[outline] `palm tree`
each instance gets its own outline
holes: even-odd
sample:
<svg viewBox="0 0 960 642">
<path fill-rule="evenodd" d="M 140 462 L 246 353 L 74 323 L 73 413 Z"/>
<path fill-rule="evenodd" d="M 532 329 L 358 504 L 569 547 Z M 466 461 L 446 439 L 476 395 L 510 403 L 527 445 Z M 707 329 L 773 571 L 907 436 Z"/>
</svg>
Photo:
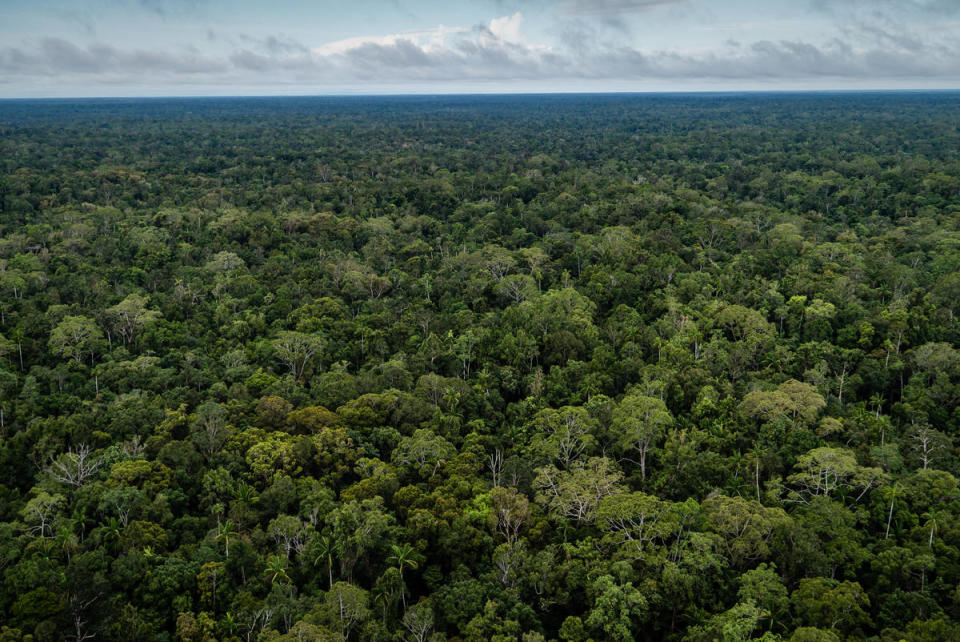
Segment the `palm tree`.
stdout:
<svg viewBox="0 0 960 642">
<path fill-rule="evenodd" d="M 740 449 L 736 449 L 728 458 L 729 465 L 732 469 L 734 481 L 739 482 L 740 473 L 745 464 L 745 459 Z"/>
<path fill-rule="evenodd" d="M 889 538 L 889 533 L 891 525 L 895 500 L 901 493 L 901 492 L 896 481 L 888 492 L 891 500 L 886 528 L 885 539 Z"/>
<path fill-rule="evenodd" d="M 418 563 L 412 558 L 415 552 L 412 546 L 404 542 L 401 546 L 391 545 L 391 549 L 393 553 L 386 561 L 390 564 L 395 565 L 398 569 L 400 575 L 401 587 L 401 594 L 404 610 L 406 609 L 405 594 L 405 586 L 403 582 L 403 572 L 404 568 L 417 569 Z"/>
<path fill-rule="evenodd" d="M 273 584 L 280 582 L 290 582 L 285 563 L 285 559 L 277 555 L 272 555 L 267 559 L 265 580 Z"/>
<path fill-rule="evenodd" d="M 62 552 L 65 556 L 68 564 L 73 553 L 80 549 L 80 542 L 73 530 L 73 525 L 69 521 L 66 525 L 62 525 L 58 530 L 56 540 L 59 544 Z"/>
<path fill-rule="evenodd" d="M 233 497 L 242 503 L 249 504 L 255 503 L 257 501 L 257 497 L 255 489 L 245 482 L 241 480 L 237 485 L 233 492 Z"/>
<path fill-rule="evenodd" d="M 314 550 L 316 554 L 314 564 L 325 563 L 328 570 L 328 589 L 332 587 L 332 558 L 336 550 L 335 546 L 330 538 L 326 536 L 320 536 L 314 539 Z"/>
<path fill-rule="evenodd" d="M 233 633 L 237 626 L 236 620 L 232 614 L 228 612 L 221 621 L 221 627 L 228 635 Z"/>
<path fill-rule="evenodd" d="M 113 548 L 114 544 L 121 536 L 123 529 L 118 519 L 114 517 L 109 517 L 106 523 L 101 528 L 101 536 L 103 541 L 110 542 L 110 547 Z"/>
<path fill-rule="evenodd" d="M 733 478 L 731 488 L 738 495 L 742 495 L 742 492 L 745 488 L 750 493 L 749 487 L 753 485 L 751 477 L 753 477 L 753 464 L 749 453 L 743 453 L 739 448 L 732 452 L 728 459 L 728 464 L 733 474 Z"/>
<path fill-rule="evenodd" d="M 754 443 L 753 446 L 749 452 L 749 458 L 752 463 L 756 493 L 758 503 L 761 503 L 760 484 L 760 473 L 762 461 L 766 453 L 763 447 L 758 443 Z"/>
<path fill-rule="evenodd" d="M 932 545 L 935 532 L 939 531 L 939 524 L 942 519 L 943 514 L 942 511 L 931 510 L 923 514 L 923 516 L 926 520 L 925 525 L 930 527 L 930 531 L 928 543 L 928 547 L 932 549 Z"/>
<path fill-rule="evenodd" d="M 95 521 L 88 517 L 86 507 L 75 507 L 72 513 L 71 518 L 74 523 L 76 523 L 79 528 L 80 541 L 83 542 L 85 537 L 87 524 L 96 523 Z"/>
<path fill-rule="evenodd" d="M 235 538 L 239 535 L 232 520 L 228 520 L 219 525 L 216 540 L 224 542 L 225 548 L 225 556 L 229 558 L 229 548 L 231 539 Z"/>
<path fill-rule="evenodd" d="M 23 366 L 23 362 L 22 345 L 24 337 L 24 333 L 22 328 L 18 326 L 18 327 L 13 330 L 11 334 L 11 339 L 17 343 L 19 359 L 20 371 L 22 372 L 24 368 Z"/>
<path fill-rule="evenodd" d="M 378 584 L 371 591 L 373 603 L 382 605 L 383 621 L 385 625 L 387 621 L 387 609 L 392 595 L 390 590 L 386 587 Z"/>
<path fill-rule="evenodd" d="M 875 418 L 879 421 L 879 415 L 882 408 L 884 397 L 880 393 L 876 393 L 871 396 L 869 402 L 875 409 Z"/>
</svg>

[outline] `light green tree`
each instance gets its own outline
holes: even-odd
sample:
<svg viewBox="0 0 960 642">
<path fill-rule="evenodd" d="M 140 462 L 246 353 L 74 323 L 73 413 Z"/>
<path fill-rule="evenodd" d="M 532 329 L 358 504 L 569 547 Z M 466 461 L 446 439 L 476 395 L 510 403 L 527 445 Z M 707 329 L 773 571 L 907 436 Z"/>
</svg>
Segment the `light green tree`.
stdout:
<svg viewBox="0 0 960 642">
<path fill-rule="evenodd" d="M 27 531 L 32 535 L 42 538 L 52 537 L 54 532 L 54 524 L 60 512 L 66 504 L 66 498 L 60 494 L 51 494 L 45 491 L 41 490 L 32 497 L 21 510 L 20 514 L 24 521 Z"/>
<path fill-rule="evenodd" d="M 651 448 L 662 439 L 669 427 L 673 425 L 674 419 L 663 401 L 655 397 L 650 397 L 636 391 L 626 394 L 613 412 L 613 425 L 620 449 L 625 452 L 635 450 L 638 454 L 642 481 L 646 479 L 647 458 Z"/>
<path fill-rule="evenodd" d="M 666 536 L 671 528 L 665 523 L 669 521 L 668 510 L 669 504 L 654 496 L 639 492 L 626 494 L 612 495 L 602 499 L 598 513 L 598 524 L 602 530 L 615 536 L 621 543 L 632 545 L 638 558 L 644 554 L 644 546 Z"/>
<path fill-rule="evenodd" d="M 82 316 L 65 316 L 51 332 L 48 345 L 54 353 L 81 363 L 85 355 L 89 354 L 92 360 L 94 347 L 103 340 L 103 333 L 92 318 Z"/>
<path fill-rule="evenodd" d="M 618 584 L 611 575 L 603 575 L 596 580 L 591 587 L 594 598 L 593 606 L 584 623 L 588 626 L 600 632 L 603 639 L 618 641 L 628 641 L 636 639 L 637 624 L 648 608 L 647 600 L 639 590 L 630 583 Z"/>
<path fill-rule="evenodd" d="M 345 582 L 338 582 L 333 585 L 324 598 L 322 613 L 327 624 L 338 627 L 343 640 L 349 640 L 352 632 L 367 621 L 371 615 L 369 607 L 369 594 L 364 590 Z"/>
<path fill-rule="evenodd" d="M 315 335 L 292 331 L 284 331 L 279 333 L 272 343 L 278 359 L 290 369 L 290 374 L 295 380 L 299 380 L 303 375 L 306 368 L 315 356 L 323 349 L 324 343 L 322 339 Z"/>
<path fill-rule="evenodd" d="M 572 519 L 578 522 L 591 523 L 595 521 L 600 504 L 605 497 L 624 491 L 621 485 L 622 475 L 612 460 L 602 457 L 593 457 L 584 462 L 575 462 L 566 470 L 561 470 L 552 465 L 536 469 L 537 475 L 533 484 L 537 491 L 536 499 L 557 519 Z"/>
<path fill-rule="evenodd" d="M 868 491 L 885 480 L 887 476 L 880 468 L 859 466 L 853 452 L 842 448 L 822 447 L 811 450 L 798 458 L 794 468 L 798 471 L 787 477 L 787 482 L 793 485 L 795 490 L 788 495 L 788 499 L 805 503 L 818 496 L 838 496 L 845 499 L 853 497 L 854 504 L 865 496 Z"/>
<path fill-rule="evenodd" d="M 113 319 L 115 327 L 126 344 L 132 344 L 141 329 L 160 318 L 160 312 L 147 308 L 148 297 L 131 293 L 122 301 L 116 305 L 109 308 L 105 311 L 108 316 Z"/>
</svg>

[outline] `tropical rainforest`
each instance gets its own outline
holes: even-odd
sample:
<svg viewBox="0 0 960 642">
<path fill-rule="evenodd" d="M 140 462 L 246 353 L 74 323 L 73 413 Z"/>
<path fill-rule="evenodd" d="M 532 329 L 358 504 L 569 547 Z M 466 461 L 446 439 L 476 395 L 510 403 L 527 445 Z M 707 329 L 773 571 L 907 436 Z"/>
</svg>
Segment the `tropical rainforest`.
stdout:
<svg viewBox="0 0 960 642">
<path fill-rule="evenodd" d="M 960 640 L 960 93 L 811 93 L 771 94 L 501 96 L 7 101 L 0 103 L 0 640 L 260 641 L 621 640 L 817 642 Z"/>
</svg>

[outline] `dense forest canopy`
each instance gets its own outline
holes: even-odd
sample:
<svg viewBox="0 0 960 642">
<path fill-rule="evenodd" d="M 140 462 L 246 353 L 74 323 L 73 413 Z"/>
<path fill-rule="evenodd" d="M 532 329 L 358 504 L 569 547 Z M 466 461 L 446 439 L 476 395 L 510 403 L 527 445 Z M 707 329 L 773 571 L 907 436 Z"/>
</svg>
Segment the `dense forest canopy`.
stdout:
<svg viewBox="0 0 960 642">
<path fill-rule="evenodd" d="M 778 94 L 0 101 L 0 640 L 666 640 L 960 640 L 960 154 L 960 94 L 950 93 Z"/>
</svg>

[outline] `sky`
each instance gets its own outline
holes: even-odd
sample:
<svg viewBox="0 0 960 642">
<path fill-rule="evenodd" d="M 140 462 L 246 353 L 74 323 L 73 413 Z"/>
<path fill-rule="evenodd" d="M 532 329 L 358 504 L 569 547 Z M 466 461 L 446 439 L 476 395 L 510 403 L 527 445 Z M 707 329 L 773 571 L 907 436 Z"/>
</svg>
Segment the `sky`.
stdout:
<svg viewBox="0 0 960 642">
<path fill-rule="evenodd" d="M 960 89 L 960 0 L 312 0 L 0 0 L 0 98 L 61 97 L 465 93 L 825 90 L 848 89 Z"/>
</svg>

